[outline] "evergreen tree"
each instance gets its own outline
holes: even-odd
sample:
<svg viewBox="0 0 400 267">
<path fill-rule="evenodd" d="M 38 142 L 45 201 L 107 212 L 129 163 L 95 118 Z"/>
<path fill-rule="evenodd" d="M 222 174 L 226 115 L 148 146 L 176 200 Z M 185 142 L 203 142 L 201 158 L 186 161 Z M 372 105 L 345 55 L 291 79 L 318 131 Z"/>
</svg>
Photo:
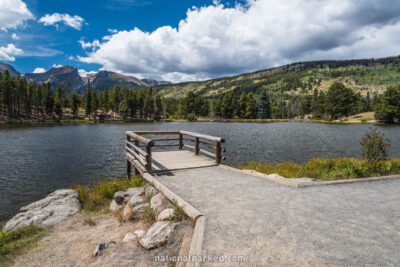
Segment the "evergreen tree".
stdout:
<svg viewBox="0 0 400 267">
<path fill-rule="evenodd" d="M 263 92 L 261 96 L 260 101 L 258 108 L 258 114 L 261 119 L 266 119 L 271 118 L 271 107 L 269 98 L 265 91 Z"/>
<path fill-rule="evenodd" d="M 246 110 L 245 117 L 249 119 L 256 118 L 257 114 L 257 105 L 256 101 L 252 92 L 251 92 L 247 94 L 247 99 Z"/>
<path fill-rule="evenodd" d="M 62 114 L 64 106 L 64 91 L 62 86 L 60 85 L 58 85 L 56 89 L 56 92 L 54 100 L 54 111 L 58 116 L 60 120 L 62 118 Z"/>
</svg>

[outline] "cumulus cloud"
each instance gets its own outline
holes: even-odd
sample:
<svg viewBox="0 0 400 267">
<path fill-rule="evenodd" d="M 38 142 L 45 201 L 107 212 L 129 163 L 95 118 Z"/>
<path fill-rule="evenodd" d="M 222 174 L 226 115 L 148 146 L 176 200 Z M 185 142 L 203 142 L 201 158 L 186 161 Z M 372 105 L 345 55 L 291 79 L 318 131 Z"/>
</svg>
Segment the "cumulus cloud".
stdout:
<svg viewBox="0 0 400 267">
<path fill-rule="evenodd" d="M 15 33 L 13 33 L 11 37 L 13 38 L 11 39 L 18 40 L 21 38 Z"/>
<path fill-rule="evenodd" d="M 29 10 L 24 2 L 20 0 L 0 0 L 0 29 L 4 31 L 11 28 L 16 28 L 19 26 L 23 25 L 24 21 L 31 19 L 35 19 L 33 15 Z"/>
<path fill-rule="evenodd" d="M 0 60 L 9 61 L 15 61 L 15 57 L 13 56 L 21 55 L 23 54 L 23 50 L 16 47 L 15 46 L 14 44 L 9 44 L 6 46 L 0 46 Z"/>
<path fill-rule="evenodd" d="M 44 68 L 38 67 L 34 69 L 33 73 L 43 73 L 47 71 L 44 69 Z"/>
<path fill-rule="evenodd" d="M 91 74 L 95 74 L 98 72 L 94 71 L 91 71 L 87 72 L 86 70 L 82 69 L 78 69 L 78 72 L 80 76 L 84 78 Z"/>
<path fill-rule="evenodd" d="M 60 64 L 59 64 L 53 64 L 52 67 L 55 68 L 59 68 L 64 66 Z"/>
<path fill-rule="evenodd" d="M 99 47 L 100 47 L 100 43 L 99 40 L 95 40 L 92 42 L 86 42 L 83 40 L 79 40 L 78 42 L 84 50 L 85 49 L 92 48 L 92 50 L 94 50 Z"/>
<path fill-rule="evenodd" d="M 84 20 L 82 17 L 75 15 L 76 16 L 71 16 L 68 14 L 52 13 L 54 14 L 47 14 L 41 18 L 40 18 L 39 22 L 40 22 L 47 26 L 52 25 L 58 27 L 58 23 L 64 23 L 64 24 L 73 28 L 77 30 L 81 30 Z"/>
<path fill-rule="evenodd" d="M 171 81 L 196 80 L 224 76 L 276 66 L 302 60 L 364 58 L 398 55 L 400 50 L 400 0 L 366 0 L 361 2 L 356 0 L 248 0 L 245 4 L 226 7 L 216 0 L 213 5 L 188 10 L 186 18 L 180 21 L 178 27 L 163 26 L 152 32 L 145 32 L 137 28 L 117 32 L 105 38 L 85 56 L 77 58 L 82 62 L 100 64 L 105 69 Z"/>
</svg>

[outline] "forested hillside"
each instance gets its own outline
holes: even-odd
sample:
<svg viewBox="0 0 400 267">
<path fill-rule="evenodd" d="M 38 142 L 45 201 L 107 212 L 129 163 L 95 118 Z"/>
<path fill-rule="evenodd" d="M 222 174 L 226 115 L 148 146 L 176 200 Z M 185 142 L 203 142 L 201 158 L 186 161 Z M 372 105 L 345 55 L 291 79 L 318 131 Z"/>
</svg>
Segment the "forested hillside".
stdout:
<svg viewBox="0 0 400 267">
<path fill-rule="evenodd" d="M 11 76 L 7 69 L 0 77 L 0 112 L 2 120 L 46 118 L 62 118 L 66 116 L 73 118 L 138 120 L 179 119 L 195 120 L 199 117 L 214 119 L 270 119 L 292 119 L 307 118 L 329 120 L 335 120 L 355 114 L 375 111 L 375 119 L 386 122 L 397 122 L 400 117 L 400 59 L 396 57 L 376 60 L 322 61 L 298 63 L 253 73 L 201 82 L 192 82 L 161 86 L 128 88 L 122 84 L 100 90 L 88 82 L 85 91 L 81 94 L 74 93 L 69 86 L 58 85 L 54 93 L 49 83 L 28 82 L 24 77 Z"/>
</svg>

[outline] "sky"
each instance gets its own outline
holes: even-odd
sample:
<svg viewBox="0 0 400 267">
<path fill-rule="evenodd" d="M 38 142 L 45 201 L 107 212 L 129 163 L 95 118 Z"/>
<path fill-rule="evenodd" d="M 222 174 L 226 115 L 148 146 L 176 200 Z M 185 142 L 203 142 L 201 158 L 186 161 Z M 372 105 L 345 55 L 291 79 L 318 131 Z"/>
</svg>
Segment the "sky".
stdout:
<svg viewBox="0 0 400 267">
<path fill-rule="evenodd" d="M 334 59 L 375 58 L 400 55 L 400 0 L 244 0 L 240 1 L 176 0 L 71 0 L 67 1 L 33 0 L 0 0 L 0 62 L 11 64 L 20 72 L 43 72 L 55 67 L 66 65 L 73 66 L 80 70 L 81 75 L 102 70 L 114 71 L 138 77 L 175 82 L 207 79 L 232 75 L 269 68 L 300 61 Z"/>
</svg>

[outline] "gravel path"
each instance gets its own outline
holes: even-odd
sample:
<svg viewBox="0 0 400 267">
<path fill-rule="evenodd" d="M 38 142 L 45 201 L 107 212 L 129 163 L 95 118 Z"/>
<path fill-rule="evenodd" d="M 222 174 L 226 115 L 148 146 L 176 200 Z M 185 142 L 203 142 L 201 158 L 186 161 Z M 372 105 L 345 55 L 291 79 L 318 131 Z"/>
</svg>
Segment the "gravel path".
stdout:
<svg viewBox="0 0 400 267">
<path fill-rule="evenodd" d="M 174 174 L 159 176 L 159 180 L 172 190 L 206 215 L 207 221 L 203 254 L 232 256 L 243 255 L 247 257 L 243 266 L 295 266 L 346 265 L 359 266 L 363 265 L 391 266 L 400 264 L 400 179 L 372 182 L 302 188 L 294 188 L 274 183 L 266 179 L 228 170 L 218 167 L 211 167 L 174 172 Z M 205 266 L 213 265 L 208 262 Z"/>
</svg>

